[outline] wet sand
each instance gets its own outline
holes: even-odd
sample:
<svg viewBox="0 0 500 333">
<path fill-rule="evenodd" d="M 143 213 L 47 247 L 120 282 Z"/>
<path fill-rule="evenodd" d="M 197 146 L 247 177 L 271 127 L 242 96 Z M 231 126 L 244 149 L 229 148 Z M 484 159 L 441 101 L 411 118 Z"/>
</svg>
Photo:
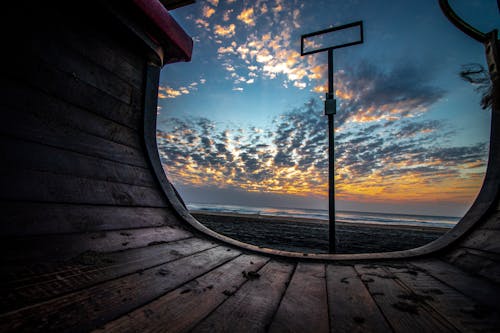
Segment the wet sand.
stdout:
<svg viewBox="0 0 500 333">
<path fill-rule="evenodd" d="M 253 215 L 245 215 L 221 213 L 191 212 L 198 220 L 211 229 L 222 234 L 241 241 L 259 246 L 283 250 L 313 253 L 328 253 L 328 224 L 321 220 Z M 410 249 L 424 245 L 436 239 L 448 231 L 450 229 L 431 227 L 396 226 L 346 223 L 336 223 L 337 253 L 359 253 L 382 252 Z"/>
</svg>

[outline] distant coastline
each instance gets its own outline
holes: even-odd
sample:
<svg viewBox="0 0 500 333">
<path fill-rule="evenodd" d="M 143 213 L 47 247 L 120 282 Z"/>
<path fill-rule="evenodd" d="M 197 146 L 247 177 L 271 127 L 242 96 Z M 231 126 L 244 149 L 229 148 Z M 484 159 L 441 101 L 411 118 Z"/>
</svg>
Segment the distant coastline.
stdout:
<svg viewBox="0 0 500 333">
<path fill-rule="evenodd" d="M 190 211 L 194 217 L 209 228 L 219 233 L 238 240 L 261 247 L 297 252 L 312 253 L 328 253 L 328 222 L 315 219 L 281 217 L 274 217 L 251 214 L 245 214 L 197 211 Z M 345 223 L 339 222 L 336 228 L 338 253 L 362 253 L 385 252 L 404 250 L 415 248 L 426 244 L 438 238 L 450 229 L 430 226 L 384 225 L 357 223 Z"/>
<path fill-rule="evenodd" d="M 317 223 L 324 224 L 328 222 L 328 211 L 319 209 L 283 208 L 241 206 L 235 205 L 199 204 L 188 204 L 188 209 L 195 214 L 210 214 L 240 217 L 251 217 L 256 220 L 263 220 L 270 218 L 279 221 L 285 221 L 307 223 Z M 338 224 L 357 225 L 396 228 L 428 228 L 449 229 L 454 227 L 460 218 L 456 217 L 404 214 L 364 212 L 344 211 L 337 211 L 336 220 Z"/>
<path fill-rule="evenodd" d="M 232 217 L 237 219 L 248 218 L 256 222 L 268 223 L 271 222 L 285 222 L 309 224 L 318 224 L 326 226 L 328 225 L 328 220 L 308 218 L 277 216 L 253 214 L 245 214 L 221 212 L 212 212 L 191 210 L 190 213 L 197 216 L 201 215 L 205 216 L 222 217 Z M 398 225 L 391 225 L 380 223 L 378 223 L 343 222 L 339 221 L 335 224 L 343 226 L 384 229 L 399 229 L 404 230 L 427 231 L 446 232 L 451 227 L 435 226 L 428 226 L 422 225 L 418 226 L 414 225 L 406 225 L 402 224 Z"/>
</svg>

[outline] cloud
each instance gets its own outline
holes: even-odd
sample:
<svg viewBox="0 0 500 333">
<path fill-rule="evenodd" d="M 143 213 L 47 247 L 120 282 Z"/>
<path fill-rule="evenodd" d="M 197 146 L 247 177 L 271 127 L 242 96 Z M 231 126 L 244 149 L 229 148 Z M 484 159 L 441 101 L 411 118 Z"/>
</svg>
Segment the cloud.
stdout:
<svg viewBox="0 0 500 333">
<path fill-rule="evenodd" d="M 382 83 L 381 77 L 393 78 L 392 74 L 384 74 L 372 69 L 369 75 L 360 75 L 346 71 L 344 79 L 350 79 L 338 88 L 349 90 L 355 84 L 361 92 L 354 93 L 346 102 L 349 107 L 340 111 L 347 115 L 337 122 L 336 143 L 336 190 L 338 199 L 371 202 L 409 200 L 413 202 L 439 200 L 464 203 L 469 202 L 479 188 L 486 163 L 488 146 L 485 142 L 467 146 L 452 145 L 448 137 L 453 131 L 446 122 L 425 119 L 420 111 L 413 118 L 399 117 L 395 120 L 385 119 L 380 111 L 378 122 L 363 122 L 353 121 L 354 114 L 365 107 L 378 110 L 391 110 L 386 105 L 397 105 L 404 110 L 407 100 L 409 107 L 403 112 L 411 112 L 411 107 L 428 108 L 442 96 L 418 81 L 413 81 L 414 85 L 403 82 L 396 98 L 391 86 L 404 80 L 377 87 L 378 91 L 385 93 L 386 99 L 372 97 L 373 82 Z M 322 113 L 323 104 L 316 100 L 310 100 L 305 104 L 279 116 L 266 128 L 223 126 L 207 120 L 169 120 L 167 129 L 158 133 L 161 156 L 169 175 L 175 183 L 188 185 L 211 186 L 220 188 L 325 198 L 327 194 L 328 161 L 326 152 L 327 144 L 327 125 Z M 234 91 L 243 91 L 242 87 L 234 87 Z M 354 81 L 362 78 L 363 84 Z"/>
<path fill-rule="evenodd" d="M 196 22 L 195 20 L 196 25 L 200 28 L 208 29 L 209 27 L 209 23 L 206 21 L 202 19 L 196 19 Z"/>
<path fill-rule="evenodd" d="M 247 25 L 251 26 L 255 26 L 254 15 L 254 10 L 251 6 L 250 8 L 244 9 L 237 17 L 237 19 L 243 22 Z"/>
<path fill-rule="evenodd" d="M 387 120 L 392 121 L 405 118 L 417 117 L 428 111 L 430 106 L 437 102 L 444 96 L 445 92 L 437 87 L 427 84 L 432 74 L 421 68 L 407 64 L 398 64 L 390 71 L 384 72 L 373 65 L 364 62 L 355 69 L 337 72 L 335 77 L 336 95 L 341 99 L 340 104 L 342 111 L 337 117 L 340 124 L 348 122 L 356 122 L 360 123 Z"/>
<path fill-rule="evenodd" d="M 215 13 L 215 9 L 211 7 L 208 6 L 204 6 L 202 10 L 203 15 L 205 18 L 209 18 Z"/>
<path fill-rule="evenodd" d="M 161 99 L 172 99 L 180 96 L 184 94 L 185 95 L 189 94 L 192 91 L 198 90 L 198 82 L 193 82 L 186 86 L 181 86 L 177 88 L 173 88 L 169 86 L 164 86 L 160 85 L 159 87 L 158 98 Z M 205 79 L 200 79 L 201 84 L 205 83 Z"/>
<path fill-rule="evenodd" d="M 216 24 L 214 28 L 214 33 L 219 36 L 226 37 L 231 37 L 235 35 L 235 30 L 236 26 L 234 24 L 230 24 L 230 25 L 225 27 L 220 25 Z"/>
</svg>

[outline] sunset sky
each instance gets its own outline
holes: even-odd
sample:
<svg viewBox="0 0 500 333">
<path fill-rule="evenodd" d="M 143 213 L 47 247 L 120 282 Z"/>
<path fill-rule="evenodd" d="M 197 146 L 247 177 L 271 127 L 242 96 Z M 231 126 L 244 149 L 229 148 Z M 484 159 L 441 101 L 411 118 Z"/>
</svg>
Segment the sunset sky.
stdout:
<svg viewBox="0 0 500 333">
<path fill-rule="evenodd" d="M 209 203 L 277 207 L 327 208 L 327 120 L 323 113 L 323 100 L 326 87 L 326 53 L 300 57 L 300 35 L 357 20 L 364 20 L 365 43 L 334 51 L 336 102 L 336 197 L 338 210 L 348 210 L 461 216 L 475 198 L 481 186 L 487 161 L 490 113 L 479 106 L 480 96 L 470 84 L 459 78 L 463 64 L 484 63 L 484 48 L 451 25 L 442 14 L 436 0 L 413 1 L 361 0 L 298 1 L 294 0 L 244 1 L 236 0 L 198 0 L 196 4 L 170 12 L 195 41 L 192 62 L 167 65 L 162 71 L 158 104 L 158 145 L 167 174 L 187 203 Z M 495 0 L 456 1 L 449 2 L 470 23 L 486 32 L 498 27 L 500 20 Z"/>
</svg>

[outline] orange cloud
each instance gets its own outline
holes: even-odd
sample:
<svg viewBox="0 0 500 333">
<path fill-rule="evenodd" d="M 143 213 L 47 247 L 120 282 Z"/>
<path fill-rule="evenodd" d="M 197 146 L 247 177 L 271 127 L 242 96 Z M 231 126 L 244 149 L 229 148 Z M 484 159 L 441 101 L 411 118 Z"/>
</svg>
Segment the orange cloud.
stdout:
<svg viewBox="0 0 500 333">
<path fill-rule="evenodd" d="M 227 37 L 231 37 L 235 35 L 235 28 L 236 28 L 234 24 L 230 24 L 229 26 L 224 27 L 220 25 L 216 24 L 214 29 L 214 33 L 219 36 Z"/>
<path fill-rule="evenodd" d="M 250 26 L 254 26 L 255 25 L 254 16 L 254 9 L 251 7 L 247 9 L 244 9 L 237 17 L 237 19 L 241 21 Z"/>
<path fill-rule="evenodd" d="M 215 13 L 215 9 L 211 7 L 207 6 L 204 6 L 202 10 L 203 16 L 207 18 L 209 18 Z"/>
</svg>

